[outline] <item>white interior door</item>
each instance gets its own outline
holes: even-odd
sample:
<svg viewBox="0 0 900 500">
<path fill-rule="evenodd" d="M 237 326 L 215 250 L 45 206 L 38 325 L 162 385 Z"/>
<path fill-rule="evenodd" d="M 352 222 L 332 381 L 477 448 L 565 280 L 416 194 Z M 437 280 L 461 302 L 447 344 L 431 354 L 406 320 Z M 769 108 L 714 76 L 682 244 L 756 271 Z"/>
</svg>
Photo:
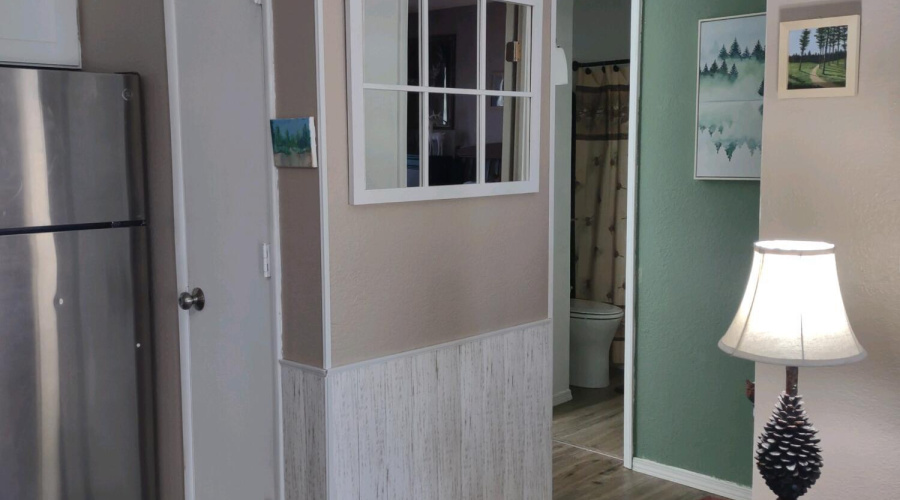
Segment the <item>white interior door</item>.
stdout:
<svg viewBox="0 0 900 500">
<path fill-rule="evenodd" d="M 270 170 L 268 158 L 266 90 L 262 7 L 249 0 L 165 0 L 173 136 L 178 274 L 180 292 L 198 287 L 205 293 L 205 308 L 180 312 L 186 500 L 275 500 L 277 491 L 275 346 L 271 283 L 263 276 L 262 245 L 270 241 Z"/>
</svg>

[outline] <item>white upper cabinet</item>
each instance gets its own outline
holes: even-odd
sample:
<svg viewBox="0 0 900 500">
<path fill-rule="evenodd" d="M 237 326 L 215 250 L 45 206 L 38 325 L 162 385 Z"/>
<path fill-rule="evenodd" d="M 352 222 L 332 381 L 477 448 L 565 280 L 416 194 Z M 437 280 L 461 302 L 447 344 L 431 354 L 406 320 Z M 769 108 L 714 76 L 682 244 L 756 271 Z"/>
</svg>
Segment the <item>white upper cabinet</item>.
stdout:
<svg viewBox="0 0 900 500">
<path fill-rule="evenodd" d="M 77 67 L 81 67 L 81 52 L 78 31 L 77 0 L 0 0 L 0 64 Z"/>
</svg>

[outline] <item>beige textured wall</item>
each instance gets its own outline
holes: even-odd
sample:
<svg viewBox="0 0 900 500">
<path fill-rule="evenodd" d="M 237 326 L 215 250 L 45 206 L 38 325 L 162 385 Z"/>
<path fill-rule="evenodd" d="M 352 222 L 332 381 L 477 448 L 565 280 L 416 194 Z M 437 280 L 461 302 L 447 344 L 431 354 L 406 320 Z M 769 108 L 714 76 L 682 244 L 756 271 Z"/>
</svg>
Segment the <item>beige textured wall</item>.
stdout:
<svg viewBox="0 0 900 500">
<path fill-rule="evenodd" d="M 319 185 L 319 170 L 307 169 L 279 169 L 279 188 L 282 264 L 283 354 L 286 359 L 318 367 L 323 367 L 321 235 Z M 273 0 L 274 45 L 276 101 L 276 117 L 283 118 L 313 116 L 317 115 L 317 102 L 314 0 Z"/>
<path fill-rule="evenodd" d="M 179 336 L 175 298 L 176 283 L 174 248 L 172 175 L 164 18 L 162 0 L 121 0 L 114 2 L 79 0 L 79 18 L 84 70 L 102 72 L 138 72 L 142 81 L 147 168 L 148 211 L 155 362 L 159 498 L 163 500 L 178 500 L 183 498 L 183 458 L 182 453 Z"/>
<path fill-rule="evenodd" d="M 325 59 L 328 160 L 330 255 L 333 366 L 341 365 L 423 347 L 546 318 L 548 314 L 548 211 L 549 93 L 550 1 L 545 2 L 544 20 L 543 89 L 540 190 L 537 194 L 381 205 L 355 206 L 349 205 L 347 96 L 346 91 L 344 2 L 325 0 Z"/>
<path fill-rule="evenodd" d="M 824 463 L 823 475 L 807 496 L 823 500 L 855 498 L 895 498 L 900 487 L 900 397 L 896 394 L 900 379 L 900 245 L 900 168 L 897 160 L 900 156 L 900 68 L 896 63 L 900 34 L 896 28 L 900 15 L 900 3 L 895 0 L 875 0 L 827 5 L 813 1 L 768 0 L 768 54 L 776 54 L 779 21 L 862 13 L 861 63 L 858 96 L 849 98 L 777 100 L 775 89 L 777 72 L 776 57 L 769 57 L 767 64 L 760 230 L 762 238 L 822 239 L 836 244 L 838 271 L 850 321 L 869 356 L 865 361 L 844 367 L 804 368 L 800 370 L 800 392 L 805 398 L 810 419 L 821 432 Z M 757 377 L 755 430 L 759 434 L 784 383 L 784 369 L 757 363 Z M 754 479 L 754 500 L 774 498 L 757 473 Z"/>
</svg>

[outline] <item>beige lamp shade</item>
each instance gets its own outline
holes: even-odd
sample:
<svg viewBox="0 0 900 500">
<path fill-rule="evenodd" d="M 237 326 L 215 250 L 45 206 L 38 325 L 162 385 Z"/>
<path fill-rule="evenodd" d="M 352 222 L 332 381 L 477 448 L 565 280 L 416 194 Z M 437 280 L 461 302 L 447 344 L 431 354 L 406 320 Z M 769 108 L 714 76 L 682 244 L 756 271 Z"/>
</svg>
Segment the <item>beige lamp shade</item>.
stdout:
<svg viewBox="0 0 900 500">
<path fill-rule="evenodd" d="M 822 366 L 846 364 L 863 359 L 867 353 L 858 342 L 848 321 L 839 285 L 833 244 L 819 242 L 797 241 L 763 241 L 755 244 L 753 265 L 743 300 L 731 325 L 718 344 L 721 349 L 734 356 L 760 362 L 791 366 Z"/>
</svg>

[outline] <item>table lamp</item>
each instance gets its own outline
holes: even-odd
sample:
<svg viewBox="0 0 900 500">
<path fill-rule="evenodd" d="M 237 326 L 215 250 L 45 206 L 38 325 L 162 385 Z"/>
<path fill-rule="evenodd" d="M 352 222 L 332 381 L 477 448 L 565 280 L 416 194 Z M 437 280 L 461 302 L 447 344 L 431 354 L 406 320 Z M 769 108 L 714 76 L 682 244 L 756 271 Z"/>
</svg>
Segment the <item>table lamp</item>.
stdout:
<svg viewBox="0 0 900 500">
<path fill-rule="evenodd" d="M 794 500 L 805 494 L 820 476 L 822 465 L 817 431 L 808 420 L 798 388 L 798 367 L 842 365 L 863 359 L 867 354 L 857 340 L 848 321 L 839 285 L 835 260 L 834 245 L 822 242 L 796 241 L 763 241 L 755 243 L 753 264 L 745 293 L 734 320 L 718 344 L 721 349 L 730 355 L 758 362 L 786 366 L 786 389 L 779 397 L 774 412 L 758 440 L 756 450 L 757 468 L 771 490 L 782 500 Z"/>
</svg>

